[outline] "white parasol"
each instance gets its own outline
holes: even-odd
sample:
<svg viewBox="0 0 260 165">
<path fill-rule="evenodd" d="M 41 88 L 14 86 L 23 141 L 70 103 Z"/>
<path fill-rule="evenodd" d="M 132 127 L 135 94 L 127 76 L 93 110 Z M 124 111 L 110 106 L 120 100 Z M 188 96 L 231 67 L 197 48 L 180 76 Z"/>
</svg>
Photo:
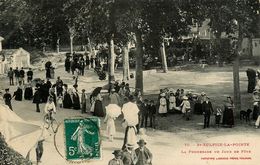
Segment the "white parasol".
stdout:
<svg viewBox="0 0 260 165">
<path fill-rule="evenodd" d="M 110 105 L 106 106 L 106 114 L 112 117 L 118 117 L 121 113 L 121 109 L 118 105 L 114 104 L 108 104 Z"/>
</svg>

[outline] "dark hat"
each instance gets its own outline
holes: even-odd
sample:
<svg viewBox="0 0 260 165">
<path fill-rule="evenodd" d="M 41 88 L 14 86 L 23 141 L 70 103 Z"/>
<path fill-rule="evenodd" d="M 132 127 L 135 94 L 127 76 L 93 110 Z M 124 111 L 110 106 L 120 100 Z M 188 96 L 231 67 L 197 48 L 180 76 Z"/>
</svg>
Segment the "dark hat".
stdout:
<svg viewBox="0 0 260 165">
<path fill-rule="evenodd" d="M 75 88 L 79 86 L 76 84 L 73 85 L 74 89 Z"/>
<path fill-rule="evenodd" d="M 82 92 L 85 92 L 85 89 L 82 89 Z"/>
<path fill-rule="evenodd" d="M 116 156 L 122 155 L 122 154 L 121 150 L 113 150 L 115 151 L 111 154 L 114 154 Z"/>
<path fill-rule="evenodd" d="M 134 96 L 132 95 L 131 95 L 128 97 L 129 101 L 133 101 L 134 100 Z"/>
<path fill-rule="evenodd" d="M 136 143 L 140 145 L 141 144 L 142 144 L 146 145 L 146 142 L 142 139 L 141 139 Z"/>
<path fill-rule="evenodd" d="M 9 91 L 9 88 L 6 88 L 5 91 Z"/>
</svg>

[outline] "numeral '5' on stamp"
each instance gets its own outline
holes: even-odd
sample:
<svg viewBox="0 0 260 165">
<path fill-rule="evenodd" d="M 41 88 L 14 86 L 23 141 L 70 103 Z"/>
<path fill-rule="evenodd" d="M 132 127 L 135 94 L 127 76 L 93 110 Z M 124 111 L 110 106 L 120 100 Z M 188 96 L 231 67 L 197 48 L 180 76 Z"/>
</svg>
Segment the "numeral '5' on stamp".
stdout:
<svg viewBox="0 0 260 165">
<path fill-rule="evenodd" d="M 97 118 L 91 117 L 93 118 L 75 119 L 65 119 L 64 121 L 65 143 L 65 147 L 66 159 L 69 160 L 91 160 L 95 159 L 96 160 L 101 158 L 100 134 L 99 130 L 100 126 L 100 122 L 98 118 Z"/>
</svg>

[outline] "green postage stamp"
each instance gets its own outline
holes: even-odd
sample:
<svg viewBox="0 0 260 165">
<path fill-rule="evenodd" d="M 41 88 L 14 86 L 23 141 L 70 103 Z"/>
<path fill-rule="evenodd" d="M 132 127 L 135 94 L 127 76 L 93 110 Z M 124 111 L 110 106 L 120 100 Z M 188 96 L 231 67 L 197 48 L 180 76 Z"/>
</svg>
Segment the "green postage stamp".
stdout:
<svg viewBox="0 0 260 165">
<path fill-rule="evenodd" d="M 91 160 L 95 159 L 96 160 L 101 158 L 100 134 L 99 130 L 100 128 L 100 122 L 98 118 L 90 117 L 91 118 L 77 119 L 66 119 L 64 120 L 65 144 L 66 159 L 69 160 Z"/>
</svg>

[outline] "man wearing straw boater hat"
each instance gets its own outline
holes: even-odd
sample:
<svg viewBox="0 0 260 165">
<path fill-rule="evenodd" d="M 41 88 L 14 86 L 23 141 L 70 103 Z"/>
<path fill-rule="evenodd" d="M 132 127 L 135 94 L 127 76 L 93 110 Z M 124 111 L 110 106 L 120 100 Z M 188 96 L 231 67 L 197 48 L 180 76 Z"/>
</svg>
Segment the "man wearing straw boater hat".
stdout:
<svg viewBox="0 0 260 165">
<path fill-rule="evenodd" d="M 122 159 L 121 161 L 122 154 L 121 150 L 116 150 L 111 154 L 114 154 L 115 157 L 109 161 L 108 165 L 124 165 Z"/>
<path fill-rule="evenodd" d="M 137 161 L 137 157 L 134 150 L 132 149 L 134 149 L 134 145 L 132 144 L 126 144 L 125 146 L 125 150 L 124 148 L 122 156 L 122 160 L 124 164 L 125 165 L 135 165 Z"/>
<path fill-rule="evenodd" d="M 152 154 L 149 149 L 145 146 L 146 144 L 146 142 L 142 139 L 140 140 L 138 140 L 140 141 L 136 143 L 139 145 L 139 148 L 136 149 L 135 152 L 137 156 L 137 161 L 135 165 L 152 165 L 152 156 L 153 158 Z"/>
</svg>

